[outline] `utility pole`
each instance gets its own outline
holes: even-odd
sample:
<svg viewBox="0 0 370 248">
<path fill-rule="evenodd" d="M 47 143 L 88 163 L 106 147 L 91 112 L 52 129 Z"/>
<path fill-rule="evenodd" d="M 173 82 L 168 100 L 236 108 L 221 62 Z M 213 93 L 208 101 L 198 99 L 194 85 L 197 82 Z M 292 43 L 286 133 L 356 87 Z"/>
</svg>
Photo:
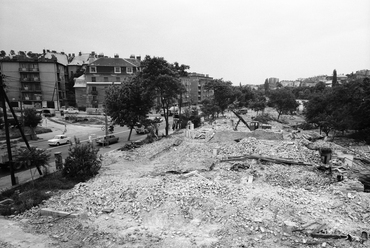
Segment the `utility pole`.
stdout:
<svg viewBox="0 0 370 248">
<path fill-rule="evenodd" d="M 11 172 L 11 176 L 12 186 L 16 185 L 16 182 L 14 172 L 11 149 L 10 141 L 9 126 L 7 116 L 6 103 L 7 103 L 15 121 L 16 126 L 17 126 L 26 145 L 29 150 L 31 150 L 27 139 L 22 128 L 21 129 L 20 124 L 16 115 L 12 107 L 4 89 L 3 78 L 3 76 L 0 72 L 0 95 L 1 103 L 3 107 L 4 118 L 6 135 L 6 139 L 8 154 L 9 163 Z M 42 174 L 41 169 L 37 164 L 36 166 L 38 171 L 41 176 Z"/>
<path fill-rule="evenodd" d="M 11 175 L 11 180 L 12 186 L 16 185 L 16 182 L 14 170 L 12 158 L 12 154 L 10 141 L 9 126 L 7 116 L 6 104 L 5 97 L 6 95 L 4 89 L 3 80 L 3 76 L 0 72 L 0 95 L 1 103 L 3 108 L 4 120 L 4 124 L 6 135 L 6 140 L 8 156 L 8 161 L 10 169 Z"/>
</svg>

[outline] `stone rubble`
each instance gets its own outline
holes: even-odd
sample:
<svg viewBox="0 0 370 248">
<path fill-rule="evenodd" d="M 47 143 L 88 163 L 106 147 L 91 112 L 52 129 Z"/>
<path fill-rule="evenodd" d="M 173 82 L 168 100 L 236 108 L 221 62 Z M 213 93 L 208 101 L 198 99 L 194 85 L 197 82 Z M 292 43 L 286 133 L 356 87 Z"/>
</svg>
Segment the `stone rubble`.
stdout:
<svg viewBox="0 0 370 248">
<path fill-rule="evenodd" d="M 346 175 L 343 181 L 337 182 L 334 177 L 311 166 L 286 165 L 250 160 L 244 162 L 245 166 L 232 171 L 233 162 L 220 162 L 223 158 L 252 154 L 291 159 L 317 164 L 321 163 L 318 151 L 307 148 L 306 139 L 282 140 L 264 140 L 251 137 L 243 138 L 239 142 L 231 141 L 216 143 L 207 142 L 214 133 L 227 130 L 234 133 L 227 120 L 204 126 L 199 132 L 205 135 L 205 139 L 196 139 L 186 138 L 181 132 L 175 135 L 130 151 L 115 151 L 104 157 L 104 165 L 101 173 L 95 178 L 87 182 L 78 184 L 72 189 L 55 195 L 40 206 L 14 218 L 18 219 L 27 218 L 26 227 L 35 232 L 47 233 L 58 242 L 59 247 L 144 247 L 356 247 L 367 247 L 358 241 L 362 231 L 370 231 L 370 199 L 368 194 L 348 187 L 351 183 L 361 187 L 355 179 Z M 43 207 L 74 213 L 85 213 L 79 220 L 62 219 L 55 222 L 48 218 L 38 216 L 39 210 Z M 339 239 L 326 240 L 313 238 L 308 234 L 316 231 L 330 234 L 351 235 L 354 241 Z M 314 145 L 331 147 L 335 152 L 344 149 L 332 143 L 319 140 Z"/>
</svg>

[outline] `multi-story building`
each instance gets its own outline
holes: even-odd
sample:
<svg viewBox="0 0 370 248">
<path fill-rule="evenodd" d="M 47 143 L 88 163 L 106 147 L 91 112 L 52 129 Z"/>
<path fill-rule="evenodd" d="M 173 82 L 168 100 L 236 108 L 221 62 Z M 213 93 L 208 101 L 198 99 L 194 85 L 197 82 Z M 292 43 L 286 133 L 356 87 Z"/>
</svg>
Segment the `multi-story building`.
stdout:
<svg viewBox="0 0 370 248">
<path fill-rule="evenodd" d="M 206 90 L 204 86 L 208 82 L 213 80 L 214 79 L 210 77 L 206 74 L 207 75 L 196 73 L 189 73 L 187 77 L 182 77 L 181 80 L 186 89 L 186 93 L 182 95 L 182 105 L 185 106 L 196 105 L 200 103 L 200 102 L 213 96 L 213 91 L 211 90 Z"/>
<path fill-rule="evenodd" d="M 84 75 L 75 80 L 75 94 L 78 107 L 97 108 L 103 108 L 105 97 L 105 90 L 109 85 L 116 84 L 120 84 L 131 77 L 137 72 L 141 70 L 141 57 L 132 55 L 128 59 L 120 58 L 117 53 L 113 58 L 104 56 L 104 54 L 99 54 L 96 60 L 88 64 Z"/>
<path fill-rule="evenodd" d="M 13 51 L 11 54 L 0 57 L 0 62 L 1 72 L 4 76 L 4 82 L 6 86 L 7 95 L 13 107 L 15 108 L 26 107 L 40 109 L 44 107 L 58 109 L 64 104 L 65 96 L 66 82 L 68 81 L 67 66 L 68 60 L 67 55 L 54 51 L 44 50 L 43 54 L 38 54 L 30 52 L 26 53 L 22 52 L 15 54 Z"/>
<path fill-rule="evenodd" d="M 272 90 L 276 89 L 277 87 L 277 83 L 279 82 L 279 78 L 269 78 L 268 81 L 269 89 Z"/>
</svg>

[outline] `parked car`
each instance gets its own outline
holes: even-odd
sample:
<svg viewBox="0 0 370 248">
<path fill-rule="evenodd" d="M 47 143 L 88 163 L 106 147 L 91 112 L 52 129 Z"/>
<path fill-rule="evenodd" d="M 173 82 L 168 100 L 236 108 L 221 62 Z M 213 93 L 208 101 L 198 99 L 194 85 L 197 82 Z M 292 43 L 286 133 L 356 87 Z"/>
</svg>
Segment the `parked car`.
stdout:
<svg viewBox="0 0 370 248">
<path fill-rule="evenodd" d="M 68 109 L 64 110 L 64 114 L 78 114 L 79 112 L 79 110 L 74 108 L 66 108 Z"/>
<path fill-rule="evenodd" d="M 51 146 L 54 145 L 58 146 L 64 144 L 69 144 L 71 142 L 71 138 L 66 136 L 67 135 L 57 135 L 52 139 L 48 140 L 48 144 Z"/>
<path fill-rule="evenodd" d="M 42 109 L 42 114 L 46 117 L 51 117 L 55 116 L 55 109 L 49 108 L 46 108 Z"/>
<path fill-rule="evenodd" d="M 109 136 L 104 136 L 98 137 L 97 141 L 96 141 L 98 145 L 108 145 L 114 143 L 118 143 L 119 139 L 119 138 L 114 135 L 107 135 Z"/>
</svg>

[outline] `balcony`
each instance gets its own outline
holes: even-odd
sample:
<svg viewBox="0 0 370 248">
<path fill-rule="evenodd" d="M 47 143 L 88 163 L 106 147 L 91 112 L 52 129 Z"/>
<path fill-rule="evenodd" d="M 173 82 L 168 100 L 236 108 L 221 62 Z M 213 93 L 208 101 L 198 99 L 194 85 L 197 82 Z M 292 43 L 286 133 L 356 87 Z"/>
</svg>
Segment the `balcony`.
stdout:
<svg viewBox="0 0 370 248">
<path fill-rule="evenodd" d="M 21 82 L 40 82 L 40 78 L 38 77 L 28 77 L 24 78 L 21 78 Z"/>
<path fill-rule="evenodd" d="M 22 100 L 25 101 L 42 101 L 42 96 L 38 96 L 32 95 L 30 96 L 23 96 Z"/>
<path fill-rule="evenodd" d="M 39 72 L 39 68 L 32 68 L 22 67 L 18 69 L 20 70 L 18 71 L 23 72 L 33 72 L 38 73 Z"/>
<path fill-rule="evenodd" d="M 23 92 L 41 92 L 41 87 L 34 87 L 27 86 L 23 87 L 20 89 L 22 93 Z"/>
</svg>

